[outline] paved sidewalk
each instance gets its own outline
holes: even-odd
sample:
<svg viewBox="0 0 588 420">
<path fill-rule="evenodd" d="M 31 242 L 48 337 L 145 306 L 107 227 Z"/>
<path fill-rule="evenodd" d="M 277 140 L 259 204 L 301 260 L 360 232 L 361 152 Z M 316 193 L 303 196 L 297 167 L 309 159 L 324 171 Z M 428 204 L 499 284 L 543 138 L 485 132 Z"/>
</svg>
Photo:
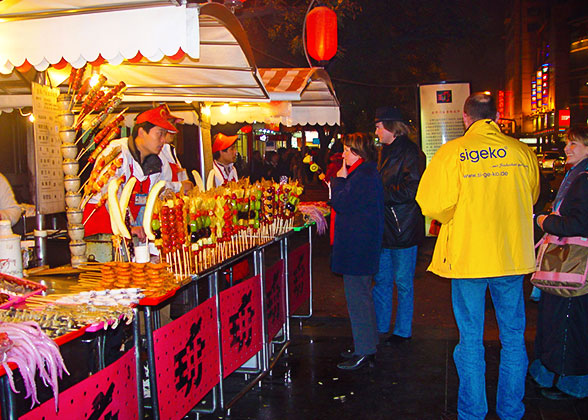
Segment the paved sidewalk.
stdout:
<svg viewBox="0 0 588 420">
<path fill-rule="evenodd" d="M 261 386 L 253 389 L 233 406 L 229 419 L 437 419 L 450 418 L 456 411 L 458 381 L 452 355 L 458 336 L 451 309 L 450 282 L 426 272 L 434 244 L 434 239 L 428 239 L 420 250 L 415 281 L 415 312 L 412 340 L 394 347 L 380 347 L 375 369 L 364 368 L 353 372 L 341 371 L 335 367 L 340 360 L 339 352 L 352 346 L 352 341 L 343 291 L 342 279 L 329 271 L 329 247 L 326 237 L 316 237 L 314 249 L 314 316 L 310 320 L 292 322 L 292 341 L 287 353 L 278 362 L 272 374 L 264 379 Z M 560 420 L 573 420 L 588 419 L 588 400 L 554 402 L 542 398 L 535 386 L 528 382 L 525 399 L 526 409 L 525 419 Z M 487 419 L 498 419 L 494 411 L 500 346 L 493 308 L 488 297 L 485 338 L 487 370 L 487 391 L 490 410 Z M 531 359 L 535 333 L 537 305 L 527 302 L 527 348 Z M 531 286 L 527 283 L 525 287 L 527 297 Z M 218 419 L 218 414 L 202 418 Z"/>
</svg>

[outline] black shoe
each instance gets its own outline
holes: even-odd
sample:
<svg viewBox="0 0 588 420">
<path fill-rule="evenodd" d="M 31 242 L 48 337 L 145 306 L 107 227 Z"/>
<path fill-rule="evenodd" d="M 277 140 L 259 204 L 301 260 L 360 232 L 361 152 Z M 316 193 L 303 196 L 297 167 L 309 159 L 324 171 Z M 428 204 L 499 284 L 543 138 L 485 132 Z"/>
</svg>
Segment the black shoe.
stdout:
<svg viewBox="0 0 588 420">
<path fill-rule="evenodd" d="M 372 369 L 375 365 L 375 354 L 369 355 L 355 355 L 347 360 L 336 365 L 338 368 L 344 370 L 355 370 L 360 368 L 368 364 Z"/>
<path fill-rule="evenodd" d="M 388 346 L 396 345 L 401 343 L 405 343 L 411 339 L 411 337 L 404 337 L 393 334 L 391 336 L 386 339 L 385 344 Z"/>
<path fill-rule="evenodd" d="M 345 359 L 350 359 L 355 356 L 353 350 L 349 349 L 347 349 L 340 353 L 341 357 L 342 357 Z"/>
<path fill-rule="evenodd" d="M 553 400 L 572 400 L 577 399 L 577 398 L 571 395 L 565 393 L 561 391 L 554 387 L 552 388 L 542 388 L 540 392 L 541 392 L 542 396 L 548 399 Z"/>
</svg>

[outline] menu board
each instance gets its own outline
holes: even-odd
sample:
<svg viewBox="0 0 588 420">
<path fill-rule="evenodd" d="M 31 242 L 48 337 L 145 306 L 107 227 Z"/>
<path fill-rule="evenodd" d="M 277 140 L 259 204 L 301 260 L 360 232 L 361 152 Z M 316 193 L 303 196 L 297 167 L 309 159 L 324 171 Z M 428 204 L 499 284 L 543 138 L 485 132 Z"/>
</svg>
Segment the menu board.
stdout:
<svg viewBox="0 0 588 420">
<path fill-rule="evenodd" d="M 34 144 L 36 208 L 40 214 L 51 214 L 65 211 L 64 190 L 62 162 L 60 147 L 59 131 L 57 98 L 60 93 L 58 89 L 38 84 L 32 82 L 33 113 L 35 117 L 34 128 Z"/>
<path fill-rule="evenodd" d="M 469 83 L 440 83 L 438 84 L 427 84 L 419 86 L 420 109 L 421 132 L 422 138 L 422 148 L 427 158 L 427 165 L 438 149 L 445 143 L 464 134 L 463 113 L 463 108 L 465 101 L 470 93 L 470 87 Z"/>
</svg>

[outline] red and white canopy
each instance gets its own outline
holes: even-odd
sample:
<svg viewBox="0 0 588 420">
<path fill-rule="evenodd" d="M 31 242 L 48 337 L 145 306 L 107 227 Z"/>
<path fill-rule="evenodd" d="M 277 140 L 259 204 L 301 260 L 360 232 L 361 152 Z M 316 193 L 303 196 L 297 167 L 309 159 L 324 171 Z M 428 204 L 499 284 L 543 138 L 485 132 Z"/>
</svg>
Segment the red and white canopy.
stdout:
<svg viewBox="0 0 588 420">
<path fill-rule="evenodd" d="M 0 4 L 0 111 L 31 105 L 30 83 L 36 76 L 35 71 L 46 71 L 46 77 L 51 85 L 58 86 L 66 82 L 71 66 L 78 68 L 92 62 L 107 79 L 106 87 L 124 81 L 128 87 L 123 100 L 138 109 L 156 102 L 176 103 L 178 107 L 192 108 L 188 103 L 197 102 L 209 104 L 228 103 L 241 111 L 227 115 L 216 112 L 216 106 L 211 106 L 212 124 L 236 121 L 251 122 L 255 121 L 278 122 L 288 125 L 312 123 L 339 124 L 339 105 L 327 73 L 322 69 L 258 69 L 246 34 L 237 18 L 224 6 L 218 3 L 196 4 L 173 0 L 2 0 Z"/>
</svg>

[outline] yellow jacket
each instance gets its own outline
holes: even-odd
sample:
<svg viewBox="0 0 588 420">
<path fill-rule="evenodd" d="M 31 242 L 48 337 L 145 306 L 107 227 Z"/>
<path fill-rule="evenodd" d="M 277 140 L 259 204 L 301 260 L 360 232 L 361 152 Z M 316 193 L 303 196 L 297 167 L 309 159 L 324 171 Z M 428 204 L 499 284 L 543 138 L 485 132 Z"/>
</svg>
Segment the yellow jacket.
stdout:
<svg viewBox="0 0 588 420">
<path fill-rule="evenodd" d="M 442 223 L 429 270 L 440 276 L 450 278 L 479 278 L 524 274 L 534 272 L 535 262 L 533 236 L 533 206 L 539 195 L 539 171 L 536 156 L 526 145 L 501 133 L 496 123 L 490 120 L 480 120 L 473 123 L 462 137 L 449 141 L 439 149 L 424 172 L 417 192 L 416 199 L 424 214 Z"/>
</svg>

